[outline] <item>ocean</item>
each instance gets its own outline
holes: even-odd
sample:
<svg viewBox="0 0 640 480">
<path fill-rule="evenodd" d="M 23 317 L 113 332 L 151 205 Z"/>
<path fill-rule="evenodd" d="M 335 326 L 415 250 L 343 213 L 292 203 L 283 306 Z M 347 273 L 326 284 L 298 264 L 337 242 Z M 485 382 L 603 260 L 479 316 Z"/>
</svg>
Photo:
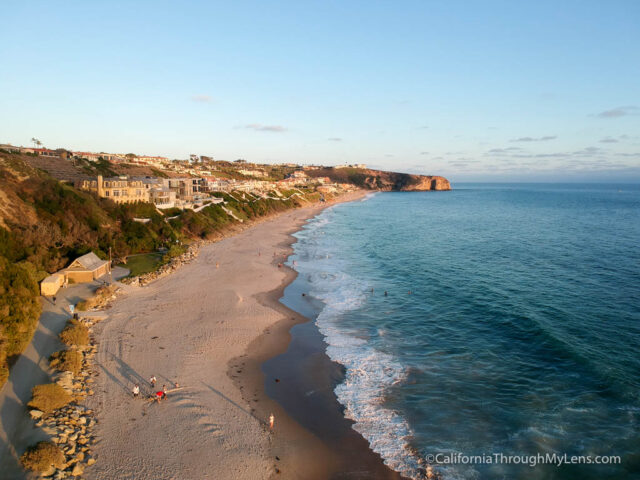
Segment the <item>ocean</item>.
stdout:
<svg viewBox="0 0 640 480">
<path fill-rule="evenodd" d="M 374 193 L 362 201 L 332 206 L 313 219 L 299 232 L 289 264 L 300 273 L 290 291 L 306 293 L 314 320 L 326 343 L 326 355 L 344 367 L 344 375 L 333 390 L 355 427 L 390 467 L 410 477 L 421 478 L 425 458 L 444 479 L 575 479 L 628 478 L 640 471 L 640 185 L 549 184 L 463 184 L 448 192 Z M 558 457 L 572 461 L 581 463 L 557 465 Z"/>
</svg>

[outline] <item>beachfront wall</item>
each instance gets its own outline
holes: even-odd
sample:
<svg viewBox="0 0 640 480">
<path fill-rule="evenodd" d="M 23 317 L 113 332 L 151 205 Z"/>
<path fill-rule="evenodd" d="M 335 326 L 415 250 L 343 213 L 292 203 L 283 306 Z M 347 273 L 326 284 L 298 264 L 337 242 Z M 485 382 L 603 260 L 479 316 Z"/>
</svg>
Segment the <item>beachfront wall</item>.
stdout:
<svg viewBox="0 0 640 480">
<path fill-rule="evenodd" d="M 64 275 L 59 273 L 55 273 L 45 278 L 41 283 L 41 295 L 46 296 L 51 296 L 55 295 L 64 283 L 65 279 Z"/>
</svg>

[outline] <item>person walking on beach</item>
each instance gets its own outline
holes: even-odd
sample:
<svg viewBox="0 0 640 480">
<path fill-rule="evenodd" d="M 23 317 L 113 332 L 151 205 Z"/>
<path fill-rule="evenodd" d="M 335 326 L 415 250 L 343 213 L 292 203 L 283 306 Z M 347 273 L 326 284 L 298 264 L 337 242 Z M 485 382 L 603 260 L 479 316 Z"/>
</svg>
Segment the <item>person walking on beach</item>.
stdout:
<svg viewBox="0 0 640 480">
<path fill-rule="evenodd" d="M 156 375 L 153 375 L 150 377 L 150 381 L 151 387 L 155 387 L 155 385 L 157 381 L 156 377 L 154 376 Z"/>
<path fill-rule="evenodd" d="M 271 413 L 269 419 L 269 423 L 271 431 L 274 427 L 274 424 L 275 418 L 273 413 Z"/>
<path fill-rule="evenodd" d="M 133 396 L 134 398 L 138 398 L 140 392 L 140 388 L 138 384 L 135 384 L 132 390 Z"/>
<path fill-rule="evenodd" d="M 55 307 L 57 300 L 56 296 L 53 296 L 53 304 Z"/>
</svg>

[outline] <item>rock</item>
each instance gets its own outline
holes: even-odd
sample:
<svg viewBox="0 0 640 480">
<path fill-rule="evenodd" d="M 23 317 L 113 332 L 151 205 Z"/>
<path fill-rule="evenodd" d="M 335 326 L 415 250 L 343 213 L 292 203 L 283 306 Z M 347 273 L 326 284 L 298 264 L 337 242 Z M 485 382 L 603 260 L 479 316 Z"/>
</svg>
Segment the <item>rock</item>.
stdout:
<svg viewBox="0 0 640 480">
<path fill-rule="evenodd" d="M 96 463 L 96 460 L 93 458 L 89 458 L 87 461 L 87 465 L 90 466 Z"/>
<path fill-rule="evenodd" d="M 79 452 L 76 456 L 76 461 L 81 462 L 84 460 L 85 456 L 86 455 L 82 452 Z"/>
<path fill-rule="evenodd" d="M 30 413 L 31 418 L 36 419 L 40 419 L 44 414 L 45 413 L 41 411 L 36 409 L 32 409 L 34 410 L 30 410 L 29 415 Z"/>
<path fill-rule="evenodd" d="M 71 472 L 72 476 L 80 476 L 83 474 L 84 470 L 84 469 L 81 464 L 76 464 Z"/>
</svg>

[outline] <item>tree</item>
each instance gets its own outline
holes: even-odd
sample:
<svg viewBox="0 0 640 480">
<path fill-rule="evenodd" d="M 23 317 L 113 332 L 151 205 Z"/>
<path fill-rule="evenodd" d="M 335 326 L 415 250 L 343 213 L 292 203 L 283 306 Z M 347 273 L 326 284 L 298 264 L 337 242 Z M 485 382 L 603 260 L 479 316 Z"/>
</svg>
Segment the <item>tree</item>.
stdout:
<svg viewBox="0 0 640 480">
<path fill-rule="evenodd" d="M 42 142 L 38 139 L 32 136 L 31 141 L 34 145 L 35 148 L 40 147 L 42 144 Z"/>
</svg>

